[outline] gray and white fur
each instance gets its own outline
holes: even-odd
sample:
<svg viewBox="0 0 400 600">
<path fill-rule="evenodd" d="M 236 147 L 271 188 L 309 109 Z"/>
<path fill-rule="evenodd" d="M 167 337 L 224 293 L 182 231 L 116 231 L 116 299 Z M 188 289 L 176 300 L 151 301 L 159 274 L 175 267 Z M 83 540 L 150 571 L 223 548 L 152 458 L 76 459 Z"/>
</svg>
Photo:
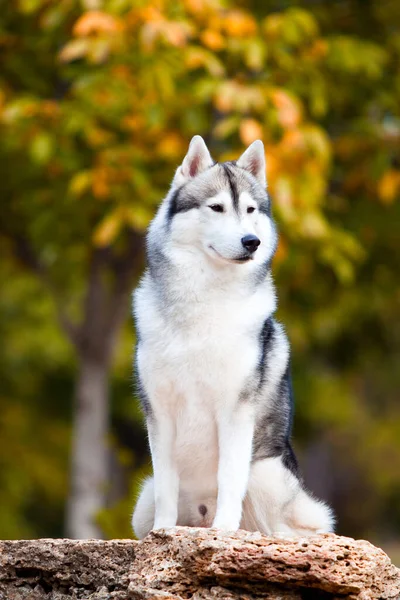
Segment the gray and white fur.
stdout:
<svg viewBox="0 0 400 600">
<path fill-rule="evenodd" d="M 264 147 L 261 141 L 254 142 L 236 162 L 214 163 L 202 138 L 195 135 L 181 166 L 177 170 L 170 189 L 149 228 L 147 239 L 148 268 L 134 296 L 134 311 L 137 327 L 136 372 L 138 387 L 146 418 L 154 475 L 145 481 L 134 511 L 132 522 L 137 537 L 142 538 L 151 530 L 179 525 L 212 527 L 227 530 L 245 529 L 266 534 L 305 535 L 332 530 L 334 518 L 327 505 L 313 497 L 303 484 L 290 442 L 293 405 L 290 376 L 290 347 L 283 328 L 275 319 L 276 297 L 270 267 L 277 243 L 277 234 L 266 189 Z"/>
</svg>

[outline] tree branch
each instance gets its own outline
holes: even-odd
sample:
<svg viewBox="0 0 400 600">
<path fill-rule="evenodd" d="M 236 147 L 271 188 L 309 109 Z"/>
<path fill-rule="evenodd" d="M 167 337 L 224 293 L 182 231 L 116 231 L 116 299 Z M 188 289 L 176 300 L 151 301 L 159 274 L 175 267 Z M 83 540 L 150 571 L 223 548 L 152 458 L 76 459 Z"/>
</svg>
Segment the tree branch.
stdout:
<svg viewBox="0 0 400 600">
<path fill-rule="evenodd" d="M 62 302 L 57 291 L 51 281 L 47 270 L 41 261 L 27 238 L 18 233 L 2 230 L 1 233 L 12 243 L 17 259 L 28 269 L 35 273 L 45 285 L 53 299 L 59 323 L 62 328 L 72 343 L 77 345 L 80 333 L 79 327 L 72 322 L 62 307 Z"/>
<path fill-rule="evenodd" d="M 59 323 L 65 333 L 81 354 L 88 353 L 94 358 L 107 362 L 111 356 L 117 333 L 126 316 L 130 296 L 133 285 L 143 253 L 143 237 L 133 230 L 129 230 L 126 235 L 126 246 L 122 254 L 116 254 L 110 247 L 93 249 L 91 254 L 86 297 L 84 303 L 84 316 L 81 324 L 77 325 L 72 322 L 63 308 L 63 302 L 56 288 L 51 280 L 47 269 L 40 259 L 28 238 L 20 233 L 7 230 L 0 231 L 12 244 L 15 255 L 22 265 L 38 276 L 52 296 L 55 306 Z"/>
</svg>

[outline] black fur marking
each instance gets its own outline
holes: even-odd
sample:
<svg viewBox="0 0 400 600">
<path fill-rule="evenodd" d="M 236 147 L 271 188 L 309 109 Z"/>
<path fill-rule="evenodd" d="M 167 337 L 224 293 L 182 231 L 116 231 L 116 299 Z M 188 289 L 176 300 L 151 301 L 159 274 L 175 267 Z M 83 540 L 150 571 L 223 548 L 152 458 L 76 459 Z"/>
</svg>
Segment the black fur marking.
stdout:
<svg viewBox="0 0 400 600">
<path fill-rule="evenodd" d="M 238 166 L 235 161 L 230 161 L 229 165 L 235 166 L 235 168 L 240 169 L 244 175 L 249 184 L 251 196 L 256 200 L 258 207 L 259 212 L 266 215 L 271 218 L 271 202 L 268 194 L 265 188 L 258 181 L 256 182 L 254 181 L 254 177 L 248 169 Z"/>
<path fill-rule="evenodd" d="M 200 204 L 195 198 L 191 197 L 184 200 L 180 199 L 181 192 L 184 186 L 184 184 L 174 192 L 169 202 L 168 209 L 167 219 L 169 223 L 176 214 L 189 211 L 190 209 L 200 208 Z"/>
<path fill-rule="evenodd" d="M 289 441 L 288 441 L 284 452 L 282 456 L 282 461 L 285 467 L 300 479 L 299 469 L 297 459 L 294 452 L 292 447 Z"/>
<path fill-rule="evenodd" d="M 285 433 L 286 435 L 286 443 L 284 452 L 282 457 L 283 459 L 283 464 L 293 473 L 299 477 L 299 470 L 296 457 L 290 443 L 290 439 L 292 431 L 294 411 L 294 399 L 291 375 L 290 359 L 289 361 L 285 373 L 281 381 L 279 391 L 280 403 L 285 402 L 288 407 L 288 412 L 287 416 Z"/>
<path fill-rule="evenodd" d="M 292 382 L 291 371 L 290 358 L 288 364 L 281 382 L 280 387 L 280 395 L 286 395 L 290 409 L 289 413 L 287 433 L 288 438 L 291 434 L 293 424 L 294 410 L 294 398 Z"/>
<path fill-rule="evenodd" d="M 252 197 L 256 200 L 258 207 L 259 212 L 266 215 L 270 218 L 272 217 L 271 210 L 271 202 L 268 193 L 259 185 L 257 186 L 253 184 L 251 188 L 251 193 Z"/>
<path fill-rule="evenodd" d="M 265 320 L 259 338 L 261 351 L 257 371 L 258 369 L 259 377 L 258 391 L 262 388 L 265 380 L 265 373 L 267 365 L 267 354 L 272 342 L 274 329 L 273 324 L 273 320 L 271 316 Z"/>
<path fill-rule="evenodd" d="M 260 201 L 258 203 L 258 208 L 259 212 L 269 217 L 271 217 L 271 205 L 267 198 L 266 200 Z"/>
<path fill-rule="evenodd" d="M 260 420 L 257 424 L 253 445 L 253 455 L 252 460 L 255 461 L 271 458 L 281 457 L 283 465 L 289 470 L 301 481 L 301 476 L 299 472 L 297 460 L 291 445 L 290 441 L 293 413 L 293 401 L 291 389 L 290 375 L 288 367 L 280 383 L 278 391 L 272 407 Z"/>
<path fill-rule="evenodd" d="M 236 183 L 234 177 L 233 173 L 230 167 L 226 162 L 221 165 L 223 167 L 226 178 L 229 184 L 234 209 L 238 214 L 239 210 L 239 195 Z"/>
<path fill-rule="evenodd" d="M 178 188 L 174 193 L 169 201 L 167 219 L 169 223 L 173 217 L 178 211 L 178 203 L 179 195 L 181 191 L 181 188 Z"/>
</svg>

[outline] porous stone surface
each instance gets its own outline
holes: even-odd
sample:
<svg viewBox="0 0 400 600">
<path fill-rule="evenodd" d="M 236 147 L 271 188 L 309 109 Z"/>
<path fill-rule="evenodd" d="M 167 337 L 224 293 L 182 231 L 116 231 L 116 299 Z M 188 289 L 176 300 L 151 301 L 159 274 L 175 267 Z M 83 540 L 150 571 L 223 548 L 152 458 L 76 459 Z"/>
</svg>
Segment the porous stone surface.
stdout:
<svg viewBox="0 0 400 600">
<path fill-rule="evenodd" d="M 200 600 L 253 600 L 257 599 L 292 600 L 339 600 L 400 599 L 400 570 L 395 567 L 385 553 L 368 542 L 329 534 L 297 539 L 266 537 L 259 534 L 241 531 L 230 534 L 208 529 L 176 528 L 154 532 L 142 541 L 120 540 L 105 541 L 91 540 L 76 541 L 46 539 L 26 541 L 0 541 L 0 600 L 181 600 L 185 599 Z"/>
</svg>

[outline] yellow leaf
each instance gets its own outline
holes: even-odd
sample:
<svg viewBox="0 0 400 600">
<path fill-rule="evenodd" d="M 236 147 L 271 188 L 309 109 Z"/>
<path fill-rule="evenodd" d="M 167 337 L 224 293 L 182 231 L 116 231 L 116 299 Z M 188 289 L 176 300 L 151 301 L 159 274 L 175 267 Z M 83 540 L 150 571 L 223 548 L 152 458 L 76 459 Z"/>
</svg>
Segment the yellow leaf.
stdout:
<svg viewBox="0 0 400 600">
<path fill-rule="evenodd" d="M 179 157 L 185 148 L 185 142 L 179 134 L 174 132 L 170 132 L 163 135 L 158 144 L 157 149 L 158 153 L 162 156 L 168 158 L 172 158 Z"/>
<path fill-rule="evenodd" d="M 274 256 L 274 264 L 276 264 L 284 262 L 288 255 L 288 245 L 281 235 L 279 238 L 279 240 L 276 252 Z"/>
<path fill-rule="evenodd" d="M 190 12 L 194 14 L 201 14 L 207 12 L 207 9 L 211 8 L 211 4 L 210 0 L 184 0 L 184 4 L 186 9 Z"/>
<path fill-rule="evenodd" d="M 191 32 L 190 27 L 186 23 L 180 22 L 166 21 L 164 32 L 166 38 L 168 42 L 172 45 L 177 47 L 181 47 L 185 45 L 189 36 Z"/>
<path fill-rule="evenodd" d="M 218 139 L 223 139 L 227 137 L 237 130 L 240 122 L 240 116 L 234 115 L 225 118 L 219 121 L 214 128 L 213 135 Z"/>
<path fill-rule="evenodd" d="M 206 68 L 212 76 L 219 77 L 224 74 L 224 68 L 222 64 L 214 54 L 203 48 L 192 46 L 194 47 L 189 48 L 186 57 L 186 64 L 189 69 L 196 69 L 202 67 Z"/>
<path fill-rule="evenodd" d="M 93 194 L 96 198 L 100 199 L 104 199 L 108 197 L 110 192 L 110 174 L 108 169 L 102 167 L 97 169 L 93 174 L 92 181 L 92 188 Z"/>
<path fill-rule="evenodd" d="M 152 50 L 154 46 L 155 41 L 161 39 L 173 46 L 178 47 L 183 47 L 191 34 L 191 28 L 188 23 L 175 21 L 170 21 L 159 18 L 161 19 L 144 22 L 141 32 L 141 38 L 144 48 L 148 50 Z"/>
<path fill-rule="evenodd" d="M 254 119 L 244 119 L 241 124 L 239 130 L 239 135 L 242 142 L 247 145 L 251 144 L 254 141 L 263 137 L 263 131 L 262 127 L 260 123 Z"/>
<path fill-rule="evenodd" d="M 227 34 L 233 37 L 245 37 L 253 35 L 257 30 L 257 26 L 255 21 L 253 17 L 239 10 L 233 10 L 228 12 L 226 16 L 223 20 L 223 27 Z"/>
<path fill-rule="evenodd" d="M 323 168 L 327 167 L 331 158 L 331 143 L 329 138 L 325 131 L 320 127 L 312 125 L 302 126 L 302 131 L 304 136 L 304 140 L 308 147 L 309 154 L 316 159 L 319 165 Z"/>
<path fill-rule="evenodd" d="M 314 212 L 309 212 L 302 215 L 301 225 L 302 233 L 307 239 L 322 239 L 327 236 L 328 231 L 328 227 L 326 222 L 320 213 L 313 211 Z"/>
<path fill-rule="evenodd" d="M 240 112 L 245 113 L 254 110 L 262 110 L 265 106 L 265 95 L 261 87 L 256 85 L 243 85 L 243 84 L 233 80 L 229 80 L 221 83 L 218 87 L 214 101 L 217 108 L 224 113 L 234 109 Z"/>
<path fill-rule="evenodd" d="M 246 64 L 250 69 L 254 70 L 258 70 L 262 69 L 266 58 L 266 46 L 261 40 L 257 39 L 252 39 L 246 44 L 245 51 L 245 60 Z"/>
<path fill-rule="evenodd" d="M 294 209 L 293 184 L 289 177 L 282 175 L 276 178 L 273 186 L 271 186 L 275 204 L 284 220 L 288 222 L 294 218 Z"/>
<path fill-rule="evenodd" d="M 291 129 L 285 131 L 282 137 L 280 142 L 281 150 L 291 154 L 295 153 L 299 156 L 304 154 L 306 147 L 305 136 L 301 129 Z"/>
<path fill-rule="evenodd" d="M 123 223 L 121 211 L 117 209 L 103 219 L 96 228 L 93 235 L 93 241 L 96 246 L 104 247 L 110 245 L 114 240 L 118 234 L 120 230 Z"/>
<path fill-rule="evenodd" d="M 91 41 L 87 56 L 88 59 L 91 63 L 98 64 L 105 62 L 109 56 L 112 44 L 109 38 L 97 38 L 89 40 Z"/>
<path fill-rule="evenodd" d="M 220 50 L 225 47 L 225 41 L 223 37 L 219 32 L 211 30 L 212 29 L 207 29 L 201 34 L 200 38 L 204 45 L 212 50 L 216 51 Z"/>
<path fill-rule="evenodd" d="M 378 194 L 382 202 L 386 204 L 392 204 L 396 197 L 400 192 L 400 171 L 394 169 L 390 169 L 385 172 L 383 176 L 378 183 L 377 190 L 378 190 Z"/>
<path fill-rule="evenodd" d="M 285 128 L 295 127 L 300 122 L 302 115 L 301 107 L 299 101 L 282 89 L 277 88 L 271 91 L 271 99 L 277 110 L 279 123 Z"/>
<path fill-rule="evenodd" d="M 270 184 L 276 179 L 280 171 L 281 167 L 280 162 L 276 153 L 276 148 L 273 146 L 266 146 L 265 151 L 266 151 L 267 161 L 266 168 L 267 174 L 267 178 Z"/>
<path fill-rule="evenodd" d="M 229 81 L 225 81 L 220 85 L 215 97 L 215 103 L 217 108 L 222 112 L 228 112 L 232 110 L 234 105 L 234 98 L 237 91 L 237 87 L 235 82 Z"/>
<path fill-rule="evenodd" d="M 32 158 L 37 164 L 43 165 L 46 164 L 50 161 L 51 157 L 54 153 L 55 141 L 53 137 L 49 133 L 45 131 L 41 131 L 33 137 L 29 150 Z"/>
<path fill-rule="evenodd" d="M 92 174 L 90 170 L 84 171 L 79 172 L 71 178 L 69 186 L 69 191 L 72 195 L 76 197 L 80 197 L 90 186 L 92 181 Z"/>
<path fill-rule="evenodd" d="M 263 24 L 263 28 L 268 38 L 272 39 L 276 38 L 281 35 L 283 18 L 281 14 L 274 13 L 265 18 Z"/>
<path fill-rule="evenodd" d="M 87 140 L 91 147 L 95 148 L 100 146 L 104 146 L 112 141 L 113 135 L 108 131 L 99 127 L 93 126 L 85 130 L 85 136 Z"/>
<path fill-rule="evenodd" d="M 141 17 L 144 22 L 162 21 L 164 18 L 162 14 L 159 9 L 154 6 L 149 5 L 143 7 L 140 12 Z"/>
<path fill-rule="evenodd" d="M 89 49 L 90 40 L 82 39 L 74 39 L 69 42 L 63 47 L 58 56 L 61 62 L 68 62 L 84 57 L 87 53 Z"/>
<path fill-rule="evenodd" d="M 141 205 L 140 206 L 130 207 L 125 207 L 124 212 L 124 216 L 126 223 L 127 223 L 136 230 L 140 232 L 144 231 L 147 227 L 153 215 L 152 210 Z"/>
</svg>

